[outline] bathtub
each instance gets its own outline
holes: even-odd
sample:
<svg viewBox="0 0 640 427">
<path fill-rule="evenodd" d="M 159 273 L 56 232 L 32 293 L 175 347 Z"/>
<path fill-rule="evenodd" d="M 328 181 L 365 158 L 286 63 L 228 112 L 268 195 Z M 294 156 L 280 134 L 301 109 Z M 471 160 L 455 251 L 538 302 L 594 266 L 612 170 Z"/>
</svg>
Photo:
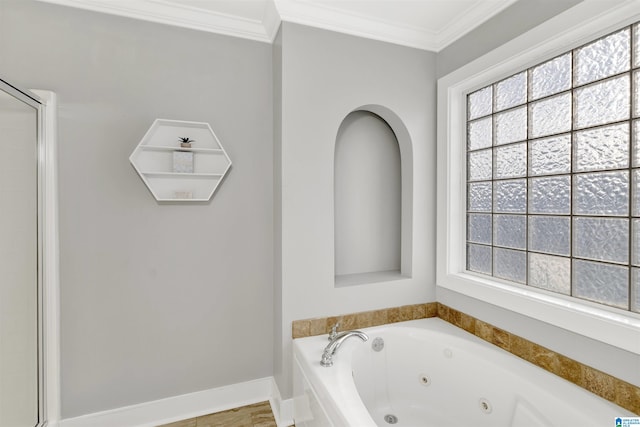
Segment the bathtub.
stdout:
<svg viewBox="0 0 640 427">
<path fill-rule="evenodd" d="M 478 427 L 615 426 L 615 417 L 633 417 L 632 413 L 470 334 L 438 318 L 429 318 L 364 329 L 370 338 L 366 343 L 355 337 L 349 338 L 333 356 L 333 367 L 321 367 L 319 361 L 327 340 L 327 335 L 294 339 L 294 416 L 296 427 L 386 427 L 394 425 L 400 427 Z"/>
</svg>

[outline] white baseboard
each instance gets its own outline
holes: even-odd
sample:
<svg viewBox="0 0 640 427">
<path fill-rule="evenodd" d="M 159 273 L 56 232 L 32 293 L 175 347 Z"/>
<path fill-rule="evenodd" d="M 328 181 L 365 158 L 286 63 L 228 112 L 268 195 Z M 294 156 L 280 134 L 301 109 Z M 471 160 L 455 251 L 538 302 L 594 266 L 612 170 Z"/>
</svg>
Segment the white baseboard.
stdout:
<svg viewBox="0 0 640 427">
<path fill-rule="evenodd" d="M 293 426 L 294 422 L 293 415 L 293 399 L 282 400 L 280 392 L 274 379 L 272 387 L 273 393 L 270 402 L 276 423 L 278 427 L 286 427 Z"/>
<path fill-rule="evenodd" d="M 293 424 L 292 411 L 287 409 L 288 401 L 282 401 L 273 376 L 260 379 L 192 393 L 110 410 L 62 420 L 58 427 L 151 427 L 235 408 L 264 401 L 270 401 L 278 427 L 286 427 Z"/>
</svg>

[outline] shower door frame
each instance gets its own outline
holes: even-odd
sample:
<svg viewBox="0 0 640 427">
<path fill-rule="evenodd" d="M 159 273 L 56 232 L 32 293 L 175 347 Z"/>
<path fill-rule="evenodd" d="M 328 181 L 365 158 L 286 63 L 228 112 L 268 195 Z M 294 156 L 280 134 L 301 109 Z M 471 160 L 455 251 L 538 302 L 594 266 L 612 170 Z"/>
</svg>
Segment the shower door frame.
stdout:
<svg viewBox="0 0 640 427">
<path fill-rule="evenodd" d="M 37 274 L 38 289 L 37 293 L 38 387 L 38 423 L 35 427 L 58 427 L 60 420 L 60 361 L 59 316 L 59 265 L 58 240 L 57 154 L 56 101 L 55 93 L 43 90 L 27 91 L 0 79 L 0 89 L 37 110 L 37 225 L 38 229 Z"/>
</svg>

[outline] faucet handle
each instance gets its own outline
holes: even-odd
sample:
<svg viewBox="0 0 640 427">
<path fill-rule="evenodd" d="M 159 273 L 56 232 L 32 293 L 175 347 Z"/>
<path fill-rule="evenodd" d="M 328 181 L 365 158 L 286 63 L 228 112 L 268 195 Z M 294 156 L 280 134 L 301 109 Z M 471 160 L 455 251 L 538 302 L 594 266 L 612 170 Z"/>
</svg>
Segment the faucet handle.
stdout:
<svg viewBox="0 0 640 427">
<path fill-rule="evenodd" d="M 331 332 L 328 337 L 328 340 L 331 341 L 335 339 L 337 337 L 338 333 L 337 331 L 340 325 L 340 324 L 339 320 L 331 329 Z"/>
</svg>

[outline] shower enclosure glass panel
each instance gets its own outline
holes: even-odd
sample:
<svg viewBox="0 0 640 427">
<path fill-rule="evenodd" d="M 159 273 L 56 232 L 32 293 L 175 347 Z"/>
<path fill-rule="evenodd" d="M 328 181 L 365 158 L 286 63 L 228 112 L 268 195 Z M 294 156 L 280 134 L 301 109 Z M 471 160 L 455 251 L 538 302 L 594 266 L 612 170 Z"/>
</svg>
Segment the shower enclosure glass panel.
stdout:
<svg viewBox="0 0 640 427">
<path fill-rule="evenodd" d="M 32 427 L 38 424 L 40 399 L 39 384 L 39 330 L 38 321 L 39 275 L 38 176 L 38 104 L 27 99 L 22 100 L 0 89 L 0 425 L 10 427 Z M 7 87 L 1 81 L 1 89 Z"/>
</svg>

